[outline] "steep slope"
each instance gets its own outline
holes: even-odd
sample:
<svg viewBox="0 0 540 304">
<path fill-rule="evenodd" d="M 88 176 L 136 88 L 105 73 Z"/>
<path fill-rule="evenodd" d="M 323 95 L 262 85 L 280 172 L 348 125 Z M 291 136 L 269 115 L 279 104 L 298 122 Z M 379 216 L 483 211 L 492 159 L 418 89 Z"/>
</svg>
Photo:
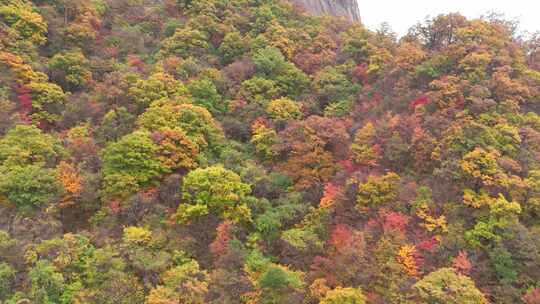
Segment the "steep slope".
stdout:
<svg viewBox="0 0 540 304">
<path fill-rule="evenodd" d="M 294 2 L 298 3 L 304 7 L 308 12 L 318 15 L 324 15 L 326 14 L 336 16 L 344 17 L 352 21 L 360 22 L 360 13 L 357 1 L 355 0 L 294 0 Z"/>
<path fill-rule="evenodd" d="M 0 303 L 65 304 L 215 304 L 458 303 L 477 304 L 540 303 L 540 39 L 515 36 L 513 23 L 495 18 L 470 20 L 458 14 L 441 15 L 417 25 L 398 40 L 390 30 L 372 31 L 342 18 L 320 17 L 283 0 L 0 0 Z"/>
</svg>

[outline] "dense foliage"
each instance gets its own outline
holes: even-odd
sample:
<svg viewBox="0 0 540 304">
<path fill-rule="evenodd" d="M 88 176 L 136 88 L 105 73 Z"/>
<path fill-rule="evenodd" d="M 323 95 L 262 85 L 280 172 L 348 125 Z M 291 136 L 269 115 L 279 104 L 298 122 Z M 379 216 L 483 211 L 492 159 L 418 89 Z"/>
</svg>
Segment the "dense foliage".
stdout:
<svg viewBox="0 0 540 304">
<path fill-rule="evenodd" d="M 457 14 L 442 15 L 415 26 L 400 40 L 386 27 L 374 32 L 341 19 L 308 16 L 297 6 L 276 0 L 46 0 L 0 0 L 0 303 L 66 304 L 71 303 L 139 304 L 320 303 L 324 304 L 403 303 L 540 303 L 540 38 L 519 38 L 512 23 L 493 16 L 471 21 Z"/>
</svg>

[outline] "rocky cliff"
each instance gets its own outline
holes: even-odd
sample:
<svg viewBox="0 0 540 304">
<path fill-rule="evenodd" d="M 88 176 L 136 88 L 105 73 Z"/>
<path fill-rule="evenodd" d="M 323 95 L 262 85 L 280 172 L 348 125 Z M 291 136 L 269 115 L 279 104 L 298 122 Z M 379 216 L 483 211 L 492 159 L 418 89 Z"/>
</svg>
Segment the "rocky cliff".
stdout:
<svg viewBox="0 0 540 304">
<path fill-rule="evenodd" d="M 358 6 L 357 0 L 291 0 L 296 3 L 297 3 L 305 8 L 307 12 L 318 15 L 322 15 L 327 14 L 337 16 L 341 16 L 346 18 L 352 21 L 360 22 L 360 12 Z"/>
</svg>

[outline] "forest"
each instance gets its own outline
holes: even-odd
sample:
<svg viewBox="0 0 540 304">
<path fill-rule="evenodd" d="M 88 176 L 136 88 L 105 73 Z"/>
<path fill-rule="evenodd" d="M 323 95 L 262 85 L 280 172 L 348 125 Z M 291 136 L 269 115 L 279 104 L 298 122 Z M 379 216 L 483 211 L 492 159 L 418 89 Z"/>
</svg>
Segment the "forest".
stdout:
<svg viewBox="0 0 540 304">
<path fill-rule="evenodd" d="M 0 304 L 489 304 L 540 304 L 540 34 L 519 35 L 515 23 L 495 14 L 471 20 L 457 13 L 435 16 L 411 27 L 407 35 L 399 38 L 387 25 L 371 31 L 360 24 L 329 16 L 311 16 L 299 6 L 279 0 L 0 0 Z"/>
</svg>

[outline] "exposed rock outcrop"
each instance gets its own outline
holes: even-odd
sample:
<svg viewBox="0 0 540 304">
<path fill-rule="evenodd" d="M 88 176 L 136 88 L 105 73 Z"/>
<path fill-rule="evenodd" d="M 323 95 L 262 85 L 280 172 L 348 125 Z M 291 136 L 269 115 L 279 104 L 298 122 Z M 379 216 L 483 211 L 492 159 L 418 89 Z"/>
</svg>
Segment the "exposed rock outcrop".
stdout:
<svg viewBox="0 0 540 304">
<path fill-rule="evenodd" d="M 357 0 L 292 0 L 293 2 L 298 4 L 304 7 L 307 12 L 317 15 L 325 15 L 325 14 L 344 17 L 351 21 L 360 22 L 360 13 L 358 5 Z"/>
</svg>

